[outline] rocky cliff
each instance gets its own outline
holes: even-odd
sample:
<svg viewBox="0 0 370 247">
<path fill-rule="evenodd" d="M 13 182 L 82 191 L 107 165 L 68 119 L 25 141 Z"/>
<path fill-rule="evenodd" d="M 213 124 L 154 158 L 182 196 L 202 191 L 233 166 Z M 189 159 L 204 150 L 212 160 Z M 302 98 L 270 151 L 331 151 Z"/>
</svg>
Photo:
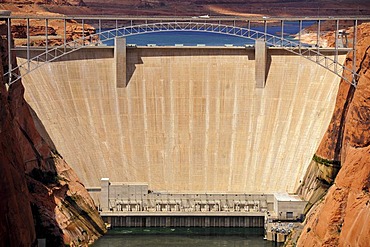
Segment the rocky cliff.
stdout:
<svg viewBox="0 0 370 247">
<path fill-rule="evenodd" d="M 82 25 L 81 21 L 71 20 L 66 20 L 65 26 L 64 26 L 62 10 L 72 9 L 73 10 L 71 14 L 92 14 L 84 7 L 80 7 L 85 5 L 82 0 L 54 0 L 46 1 L 8 0 L 0 1 L 0 10 L 10 11 L 11 15 L 50 16 L 59 17 L 62 19 L 48 19 L 47 29 L 46 26 L 45 20 L 39 19 L 29 19 L 30 46 L 44 46 L 46 43 L 46 33 L 48 36 L 48 46 L 62 45 L 65 37 L 67 42 L 81 38 L 84 34 L 85 37 L 95 34 L 95 28 L 86 23 Z M 15 44 L 18 46 L 26 46 L 28 41 L 27 38 L 27 21 L 24 19 L 12 19 L 12 32 Z M 91 36 L 91 39 L 95 39 L 97 36 Z"/>
<path fill-rule="evenodd" d="M 315 0 L 262 0 L 258 1 L 252 0 L 191 0 L 186 1 L 162 0 L 0 0 L 0 7 L 8 8 L 10 4 L 14 6 L 10 9 L 14 12 L 22 12 L 26 13 L 31 12 L 35 13 L 47 10 L 50 12 L 61 13 L 68 15 L 88 15 L 92 14 L 113 15 L 173 15 L 178 16 L 182 15 L 195 16 L 208 14 L 212 16 L 221 15 L 228 15 L 248 17 L 249 16 L 335 16 L 340 15 L 344 16 L 353 15 L 365 15 L 369 13 L 370 7 L 367 0 L 327 0 L 323 1 Z M 27 5 L 32 6 L 30 9 Z"/>
<path fill-rule="evenodd" d="M 258 1 L 252 0 L 192 0 L 184 1 L 162 0 L 84 0 L 86 6 L 90 8 L 91 13 L 106 14 L 145 15 L 183 15 L 194 16 L 208 14 L 212 16 L 220 15 L 255 16 L 327 16 L 342 15 L 365 14 L 369 12 L 370 7 L 366 0 L 327 0 L 323 1 L 315 0 L 262 0 Z"/>
<path fill-rule="evenodd" d="M 23 150 L 18 141 L 20 134 L 20 128 L 15 128 L 14 119 L 14 114 L 11 110 L 10 102 L 8 100 L 9 94 L 6 89 L 1 75 L 0 90 L 0 198 L 0 246 L 30 246 L 36 243 L 36 238 L 33 219 L 30 204 L 30 196 L 27 188 L 26 177 L 24 170 L 24 163 L 21 154 Z M 3 69 L 7 59 L 6 53 L 1 52 L 0 67 L 0 72 L 3 76 Z M 6 47 L 2 39 L 0 39 L 0 47 Z"/>
<path fill-rule="evenodd" d="M 48 45 L 51 46 L 63 45 L 64 39 L 64 24 L 62 20 L 51 20 L 49 21 L 47 30 L 46 29 L 44 20 L 31 20 L 29 29 L 30 35 L 30 46 L 45 46 L 46 42 L 45 36 L 47 31 L 48 36 Z M 86 37 L 91 35 L 91 40 L 95 40 L 97 37 L 92 35 L 95 33 L 95 29 L 91 25 L 85 24 L 83 25 L 74 20 L 68 20 L 66 23 L 66 41 L 67 43 L 80 38 L 84 35 Z M 26 20 L 19 20 L 14 20 L 12 23 L 12 30 L 14 41 L 17 46 L 27 46 L 27 25 Z M 86 45 L 89 41 L 84 41 Z"/>
<path fill-rule="evenodd" d="M 0 176 L 1 205 L 0 246 L 35 246 L 37 237 L 46 239 L 47 246 L 62 246 L 66 244 L 73 246 L 86 246 L 106 232 L 105 227 L 91 198 L 85 188 L 79 181 L 76 175 L 64 161 L 38 119 L 23 97 L 24 88 L 21 82 L 14 83 L 8 89 L 4 82 L 8 79 L 3 77 L 3 71 L 7 70 L 8 60 L 6 48 L 6 40 L 0 39 L 1 49 L 0 72 Z"/>
<path fill-rule="evenodd" d="M 370 215 L 370 196 L 369 192 L 370 180 L 370 131 L 370 24 L 359 25 L 358 33 L 359 37 L 356 64 L 357 70 L 360 76 L 356 88 L 343 81 L 341 83 L 334 112 L 331 123 L 310 166 L 299 190 L 301 195 L 310 202 L 307 210 L 318 201 L 311 209 L 307 217 L 306 223 L 298 242 L 298 246 L 367 246 L 370 241 L 370 226 L 368 222 Z M 353 63 L 353 56 L 348 56 L 346 62 L 350 68 Z"/>
<path fill-rule="evenodd" d="M 85 5 L 83 1 L 84 0 L 1 0 L 0 3 L 19 4 L 37 4 L 56 5 L 62 5 L 79 6 L 83 6 Z"/>
</svg>

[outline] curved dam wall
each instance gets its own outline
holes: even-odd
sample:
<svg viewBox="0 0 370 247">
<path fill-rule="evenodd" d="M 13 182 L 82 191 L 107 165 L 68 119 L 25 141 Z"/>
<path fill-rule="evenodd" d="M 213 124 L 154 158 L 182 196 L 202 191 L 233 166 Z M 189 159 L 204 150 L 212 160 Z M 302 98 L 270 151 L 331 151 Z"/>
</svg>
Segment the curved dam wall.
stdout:
<svg viewBox="0 0 370 247">
<path fill-rule="evenodd" d="M 152 190 L 195 192 L 234 192 L 243 193 L 287 191 L 294 192 L 305 172 L 330 121 L 339 84 L 339 78 L 313 62 L 278 49 L 269 49 L 267 82 L 265 88 L 261 89 L 255 87 L 255 70 L 254 49 L 236 48 L 169 48 L 127 48 L 127 74 L 128 84 L 126 88 L 117 88 L 114 81 L 113 48 L 98 48 L 84 49 L 70 54 L 59 61 L 47 64 L 25 76 L 23 80 L 26 90 L 25 97 L 40 118 L 59 151 L 76 172 L 87 187 L 100 186 L 101 177 L 109 177 L 111 181 L 130 182 L 147 182 Z M 342 55 L 338 58 L 343 61 L 346 55 Z"/>
</svg>

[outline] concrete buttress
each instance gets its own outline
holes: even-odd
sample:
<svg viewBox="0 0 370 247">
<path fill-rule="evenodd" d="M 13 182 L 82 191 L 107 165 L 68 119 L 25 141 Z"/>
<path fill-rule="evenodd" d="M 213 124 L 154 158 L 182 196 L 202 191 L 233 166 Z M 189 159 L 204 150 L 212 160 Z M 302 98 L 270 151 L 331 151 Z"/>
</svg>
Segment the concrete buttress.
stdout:
<svg viewBox="0 0 370 247">
<path fill-rule="evenodd" d="M 127 84 L 126 79 L 126 39 L 122 37 L 116 37 L 115 39 L 114 58 L 115 78 L 115 83 L 116 81 L 117 88 L 121 88 L 126 87 Z"/>
<path fill-rule="evenodd" d="M 255 73 L 256 87 L 259 88 L 264 88 L 266 84 L 266 78 L 267 58 L 267 49 L 266 44 L 264 40 L 256 40 L 255 47 Z"/>
</svg>

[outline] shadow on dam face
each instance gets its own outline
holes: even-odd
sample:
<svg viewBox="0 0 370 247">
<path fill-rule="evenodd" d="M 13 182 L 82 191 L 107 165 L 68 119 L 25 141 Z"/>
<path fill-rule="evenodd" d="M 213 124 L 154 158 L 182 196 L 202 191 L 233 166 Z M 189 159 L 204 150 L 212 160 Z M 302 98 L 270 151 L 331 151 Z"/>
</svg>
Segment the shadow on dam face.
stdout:
<svg viewBox="0 0 370 247">
<path fill-rule="evenodd" d="M 101 177 L 109 177 L 111 181 L 130 182 L 147 182 L 150 189 L 170 191 L 198 192 L 238 192 L 242 193 L 286 191 L 293 192 L 304 174 L 330 121 L 339 84 L 339 77 L 310 61 L 280 50 L 269 50 L 270 61 L 266 87 L 262 89 L 256 88 L 254 74 L 255 65 L 253 49 L 202 48 L 184 49 L 156 48 L 127 49 L 127 69 L 129 81 L 127 88 L 117 88 L 114 79 L 113 48 L 84 49 L 71 54 L 62 60 L 46 64 L 22 78 L 26 89 L 25 97 L 43 123 L 59 151 L 76 172 L 87 187 L 99 186 Z M 344 61 L 345 55 L 340 55 L 339 60 Z M 18 63 L 24 60 L 20 54 Z"/>
</svg>

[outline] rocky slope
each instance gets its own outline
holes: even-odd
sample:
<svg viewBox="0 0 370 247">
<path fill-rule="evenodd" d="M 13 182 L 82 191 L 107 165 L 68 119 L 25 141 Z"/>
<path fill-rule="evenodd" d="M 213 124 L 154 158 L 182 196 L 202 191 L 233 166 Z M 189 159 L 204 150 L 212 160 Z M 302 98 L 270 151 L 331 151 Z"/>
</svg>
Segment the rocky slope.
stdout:
<svg viewBox="0 0 370 247">
<path fill-rule="evenodd" d="M 0 8 L 8 8 L 11 4 L 14 12 L 27 12 L 45 11 L 70 15 L 86 15 L 90 14 L 115 15 L 179 15 L 194 16 L 208 14 L 212 16 L 219 15 L 258 16 L 313 16 L 360 15 L 368 14 L 370 11 L 370 3 L 366 0 L 327 0 L 323 1 L 315 0 L 262 0 L 258 1 L 252 0 L 191 0 L 187 1 L 171 0 L 45 0 L 2 0 L 0 3 Z"/>
<path fill-rule="evenodd" d="M 141 15 L 200 15 L 208 14 L 212 16 L 217 15 L 230 15 L 247 16 L 251 15 L 279 16 L 294 16 L 298 15 L 315 16 L 341 15 L 358 14 L 364 14 L 368 13 L 370 9 L 369 3 L 364 0 L 344 0 L 340 1 L 332 0 L 321 1 L 315 0 L 262 0 L 258 1 L 252 0 L 191 0 L 187 1 L 159 0 L 84 0 L 86 6 L 96 13 L 105 14 L 118 14 Z"/>
<path fill-rule="evenodd" d="M 66 244 L 73 246 L 86 246 L 94 241 L 106 231 L 103 223 L 90 196 L 75 174 L 57 151 L 52 141 L 48 136 L 41 123 L 23 97 L 24 89 L 21 82 L 14 83 L 7 89 L 4 82 L 8 79 L 0 76 L 0 175 L 1 205 L 0 246 L 35 246 L 37 238 L 45 238 L 48 246 L 62 246 Z M 1 49 L 0 72 L 6 71 L 8 63 L 6 40 L 0 39 Z"/>
<path fill-rule="evenodd" d="M 84 0 L 1 0 L 0 3 L 17 4 L 49 4 L 62 5 L 79 6 L 83 6 L 85 5 L 83 1 Z"/>
<path fill-rule="evenodd" d="M 342 80 L 337 99 L 336 106 L 331 123 L 312 162 L 299 191 L 304 198 L 310 201 L 309 207 L 318 200 L 317 204 L 313 206 L 308 215 L 306 225 L 298 242 L 298 246 L 367 246 L 370 241 L 370 226 L 368 222 L 370 215 L 370 196 L 369 192 L 370 182 L 370 131 L 370 32 L 370 24 L 362 24 L 357 32 L 359 37 L 356 66 L 360 75 L 357 88 L 352 87 Z M 350 68 L 353 60 L 352 56 L 348 56 L 346 63 Z M 327 190 L 327 194 L 323 196 Z"/>
<path fill-rule="evenodd" d="M 46 42 L 46 38 L 45 37 L 47 31 L 48 35 L 48 45 L 62 45 L 64 41 L 64 24 L 62 20 L 50 20 L 48 24 L 48 28 L 46 31 L 45 21 L 37 20 L 30 20 L 30 46 L 45 46 Z M 95 29 L 91 25 L 85 24 L 83 25 L 74 20 L 69 20 L 66 24 L 66 43 L 81 38 L 83 34 L 86 37 L 95 34 Z M 14 20 L 12 23 L 12 29 L 13 37 L 17 46 L 27 46 L 27 25 L 25 20 Z M 97 37 L 91 36 L 93 40 Z"/>
<path fill-rule="evenodd" d="M 78 39 L 83 35 L 87 37 L 95 33 L 95 28 L 88 24 L 82 25 L 81 21 L 69 20 L 66 21 L 66 30 L 64 30 L 63 14 L 60 13 L 64 8 L 69 9 L 75 9 L 77 14 L 91 14 L 88 10 L 86 13 L 86 8 L 80 6 L 84 6 L 84 2 L 81 0 L 76 1 L 72 0 L 50 1 L 26 1 L 22 0 L 14 1 L 9 1 L 5 0 L 2 5 L 0 2 L 0 10 L 4 10 L 11 11 L 11 15 L 52 16 L 57 17 L 61 17 L 61 19 L 49 19 L 47 30 L 45 20 L 35 19 L 30 19 L 30 25 L 29 29 L 30 33 L 30 46 L 44 46 L 46 43 L 46 32 L 48 36 L 48 45 L 62 45 L 64 41 L 64 31 L 66 34 L 66 41 L 69 42 Z M 12 19 L 12 30 L 14 41 L 17 46 L 27 46 L 27 22 L 23 19 Z M 50 9 L 50 8 L 56 7 L 55 11 Z M 91 37 L 95 40 L 95 35 Z"/>
</svg>

